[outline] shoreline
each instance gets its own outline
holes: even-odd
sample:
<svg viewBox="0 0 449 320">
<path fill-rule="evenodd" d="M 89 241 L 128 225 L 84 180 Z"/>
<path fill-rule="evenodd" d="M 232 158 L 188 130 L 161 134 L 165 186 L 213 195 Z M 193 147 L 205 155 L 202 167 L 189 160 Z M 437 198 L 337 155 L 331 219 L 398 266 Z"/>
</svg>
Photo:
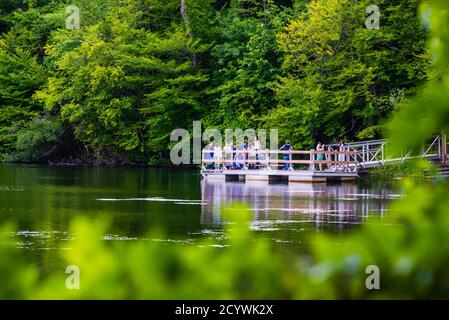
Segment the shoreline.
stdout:
<svg viewBox="0 0 449 320">
<path fill-rule="evenodd" d="M 121 161 L 109 161 L 92 160 L 86 161 L 76 159 L 68 161 L 28 161 L 0 161 L 0 164 L 21 165 L 36 165 L 60 168 L 143 168 L 165 169 L 184 170 L 201 170 L 201 165 L 185 165 L 179 166 L 163 162 L 151 164 L 152 163 L 137 163 Z M 408 177 L 413 178 L 427 178 L 433 175 L 432 174 L 431 170 L 428 171 L 421 168 L 413 168 L 413 165 L 409 163 L 405 163 L 405 164 L 380 167 L 368 170 L 359 171 L 360 177 L 368 176 L 382 178 L 388 177 L 399 178 L 404 178 Z"/>
<path fill-rule="evenodd" d="M 83 161 L 60 161 L 59 162 L 53 161 L 42 162 L 36 161 L 24 162 L 26 161 L 0 161 L 0 164 L 23 165 L 39 165 L 52 167 L 69 168 L 83 168 L 81 167 L 91 168 L 95 167 L 114 168 L 128 167 L 135 168 L 155 168 L 186 169 L 197 169 L 200 167 L 196 165 L 189 165 L 177 166 L 169 164 L 159 164 L 137 163 L 127 162 L 113 163 L 105 161 Z"/>
</svg>

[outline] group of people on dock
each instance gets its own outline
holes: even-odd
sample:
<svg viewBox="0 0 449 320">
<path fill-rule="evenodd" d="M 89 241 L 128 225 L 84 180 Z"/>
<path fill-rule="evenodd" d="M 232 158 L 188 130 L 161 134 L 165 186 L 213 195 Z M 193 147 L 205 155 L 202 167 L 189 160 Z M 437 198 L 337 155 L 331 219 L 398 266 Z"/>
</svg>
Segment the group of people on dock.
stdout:
<svg viewBox="0 0 449 320">
<path fill-rule="evenodd" d="M 231 142 L 226 143 L 223 148 L 218 144 L 214 144 L 211 140 L 203 151 L 205 160 L 210 160 L 207 164 L 207 169 L 220 169 L 220 166 L 226 166 L 227 169 L 233 169 L 240 170 L 245 169 L 245 162 L 249 160 L 254 160 L 255 163 L 249 165 L 250 169 L 257 169 L 257 161 L 260 159 L 261 143 L 256 136 L 251 144 L 246 140 L 238 146 Z"/>
<path fill-rule="evenodd" d="M 269 154 L 265 151 L 261 150 L 261 143 L 256 135 L 250 145 L 246 139 L 239 146 L 231 142 L 226 143 L 222 148 L 220 144 L 214 144 L 211 140 L 203 150 L 203 156 L 208 170 L 217 169 L 233 169 L 237 170 L 250 169 L 259 169 L 262 165 L 263 160 L 269 160 Z M 331 169 L 331 156 L 328 152 L 335 151 L 331 146 L 318 142 L 315 150 L 316 158 L 315 160 L 318 161 L 319 170 L 323 172 L 323 164 L 327 165 L 327 170 Z M 293 169 L 292 160 L 292 153 L 287 151 L 293 151 L 293 147 L 290 140 L 286 140 L 284 144 L 278 149 L 282 152 L 283 165 L 283 169 L 287 171 Z M 345 152 L 347 149 L 343 140 L 341 140 L 336 151 Z M 344 162 L 346 158 L 344 154 L 339 154 L 334 161 Z"/>
<path fill-rule="evenodd" d="M 327 170 L 331 169 L 331 156 L 328 152 L 336 151 L 341 152 L 346 152 L 347 148 L 343 140 L 340 140 L 338 144 L 338 150 L 334 150 L 331 146 L 318 142 L 316 149 L 317 154 L 316 155 L 316 161 L 320 161 L 318 165 L 319 167 L 319 171 L 323 171 L 323 162 L 326 162 Z M 334 160 L 340 162 L 345 162 L 346 160 L 346 155 L 344 154 L 338 154 L 338 158 Z"/>
</svg>

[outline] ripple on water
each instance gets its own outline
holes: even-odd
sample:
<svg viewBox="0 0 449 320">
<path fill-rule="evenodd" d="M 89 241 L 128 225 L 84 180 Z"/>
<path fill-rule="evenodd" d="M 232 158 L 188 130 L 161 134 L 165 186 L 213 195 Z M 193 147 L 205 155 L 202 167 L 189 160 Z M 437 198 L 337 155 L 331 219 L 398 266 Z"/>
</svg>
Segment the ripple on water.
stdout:
<svg viewBox="0 0 449 320">
<path fill-rule="evenodd" d="M 351 213 L 351 214 L 355 213 L 354 210 L 344 209 L 334 210 L 322 209 L 318 208 L 312 209 L 304 209 L 296 208 L 298 209 L 288 208 L 259 208 L 255 209 L 248 209 L 251 210 L 262 212 L 262 211 L 267 212 L 271 212 L 275 211 L 286 212 L 304 214 L 328 214 L 330 215 L 334 213 Z"/>
<path fill-rule="evenodd" d="M 136 237 L 130 237 L 115 235 L 108 234 L 103 237 L 103 240 L 110 241 L 131 241 L 144 240 L 148 240 L 146 239 L 140 239 Z"/>
<path fill-rule="evenodd" d="M 361 198 L 380 199 L 399 199 L 403 197 L 403 195 L 399 194 L 388 194 L 382 195 L 374 194 L 357 193 L 353 194 L 347 194 L 347 196 L 351 196 L 357 198 Z M 348 198 L 351 199 L 352 201 L 352 198 Z"/>
<path fill-rule="evenodd" d="M 19 186 L 4 186 L 0 185 L 0 191 L 13 192 L 23 192 L 25 189 L 25 187 Z"/>
<path fill-rule="evenodd" d="M 64 242 L 76 240 L 76 236 L 67 232 L 55 231 L 37 231 L 23 230 L 21 231 L 8 233 L 10 237 L 15 239 L 15 245 L 19 248 L 34 250 L 47 250 L 58 249 L 54 245 L 54 241 L 59 242 Z M 190 244 L 195 241 L 192 239 L 185 239 L 181 240 L 175 239 L 151 239 L 135 237 L 122 236 L 114 234 L 106 234 L 101 238 L 106 241 L 149 241 L 173 243 L 186 244 Z M 63 248 L 67 250 L 71 248 Z"/>
<path fill-rule="evenodd" d="M 176 204 L 205 204 L 207 203 L 202 201 L 204 200 L 186 199 L 174 199 L 159 197 L 151 197 L 147 198 L 104 198 L 96 199 L 96 201 L 107 201 L 111 202 L 118 201 L 137 201 L 156 202 L 173 202 Z"/>
<path fill-rule="evenodd" d="M 157 242 L 177 243 L 186 244 L 190 244 L 194 241 L 191 239 L 182 239 L 184 240 L 176 239 L 161 239 L 155 238 L 151 240 Z"/>
</svg>

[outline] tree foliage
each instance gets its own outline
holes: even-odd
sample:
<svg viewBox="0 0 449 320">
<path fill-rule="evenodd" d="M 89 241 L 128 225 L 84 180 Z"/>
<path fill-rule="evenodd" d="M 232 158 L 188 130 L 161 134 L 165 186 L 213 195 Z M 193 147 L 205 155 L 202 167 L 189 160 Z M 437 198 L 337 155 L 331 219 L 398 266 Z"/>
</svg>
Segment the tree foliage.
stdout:
<svg viewBox="0 0 449 320">
<path fill-rule="evenodd" d="M 47 111 L 58 113 L 63 121 L 72 125 L 75 129 L 75 137 L 86 144 L 99 155 L 129 154 L 136 155 L 140 154 L 148 156 L 147 151 L 165 151 L 171 129 L 187 127 L 188 121 L 198 115 L 200 107 L 200 91 L 207 78 L 192 62 L 191 57 L 203 50 L 197 41 L 191 39 L 180 29 L 174 30 L 167 36 L 136 27 L 137 21 L 126 8 L 106 16 L 104 20 L 75 33 L 63 30 L 53 36 L 53 41 L 46 45 L 46 54 L 49 60 L 54 62 L 54 73 L 48 80 L 46 87 L 36 93 L 36 98 L 44 103 Z"/>
<path fill-rule="evenodd" d="M 413 93 L 415 88 L 427 78 L 428 62 L 425 49 L 426 33 L 419 20 L 415 18 L 420 1 L 379 1 L 378 5 L 381 11 L 380 29 L 368 29 L 365 25 L 365 10 L 371 2 L 361 1 L 313 0 L 307 5 L 307 9 L 298 18 L 291 21 L 277 39 L 280 49 L 284 52 L 283 61 L 283 76 L 276 88 L 279 105 L 266 119 L 274 126 L 283 129 L 284 136 L 289 136 L 303 146 L 310 146 L 315 140 L 328 141 L 340 138 L 355 139 L 365 139 L 379 137 L 384 119 L 390 115 L 403 95 Z"/>
<path fill-rule="evenodd" d="M 420 0 L 382 0 L 378 2 L 381 12 L 381 29 L 369 31 L 365 26 L 365 10 L 370 1 L 302 0 L 236 0 L 228 1 L 216 0 L 182 1 L 132 0 L 22 1 L 16 0 L 0 4 L 0 153 L 8 158 L 18 158 L 17 139 L 22 130 L 26 131 L 42 118 L 57 122 L 62 131 L 71 133 L 66 156 L 102 160 L 123 159 L 128 162 L 147 163 L 156 159 L 167 159 L 170 145 L 169 134 L 175 128 L 191 129 L 193 120 L 202 120 L 207 127 L 230 128 L 250 128 L 269 127 L 280 129 L 283 138 L 290 138 L 297 148 L 310 148 L 318 140 L 329 142 L 339 138 L 364 139 L 380 137 L 385 120 L 394 112 L 401 101 L 413 95 L 420 84 L 428 78 L 438 78 L 438 73 L 428 68 L 428 58 L 425 48 L 427 33 L 420 23 L 416 13 Z M 66 8 L 68 4 L 80 7 L 81 29 L 65 30 Z M 47 159 L 62 156 L 49 153 Z"/>
</svg>

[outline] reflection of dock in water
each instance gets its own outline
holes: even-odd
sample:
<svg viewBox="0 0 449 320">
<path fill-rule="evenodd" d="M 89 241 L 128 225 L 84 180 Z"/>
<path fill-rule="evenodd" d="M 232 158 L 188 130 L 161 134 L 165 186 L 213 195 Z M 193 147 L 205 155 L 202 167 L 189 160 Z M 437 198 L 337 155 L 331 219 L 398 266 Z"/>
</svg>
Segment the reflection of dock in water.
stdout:
<svg viewBox="0 0 449 320">
<path fill-rule="evenodd" d="M 204 179 L 209 180 L 229 181 L 252 182 L 286 181 L 289 183 L 302 183 L 306 182 L 313 183 L 325 183 L 329 181 L 355 181 L 359 174 L 355 171 L 322 171 L 298 170 L 294 171 L 272 170 L 202 170 L 201 172 Z"/>
<path fill-rule="evenodd" d="M 216 181 L 207 179 L 202 181 L 202 202 L 203 200 L 201 224 L 222 224 L 221 210 L 225 206 L 234 203 L 243 203 L 248 205 L 254 213 L 254 222 L 272 221 L 280 223 L 296 222 L 310 222 L 317 225 L 329 223 L 342 224 L 357 224 L 361 222 L 367 217 L 369 212 L 384 214 L 389 195 L 372 195 L 355 184 L 343 184 L 327 185 L 323 184 L 297 183 L 288 185 L 284 184 L 245 183 Z"/>
</svg>

